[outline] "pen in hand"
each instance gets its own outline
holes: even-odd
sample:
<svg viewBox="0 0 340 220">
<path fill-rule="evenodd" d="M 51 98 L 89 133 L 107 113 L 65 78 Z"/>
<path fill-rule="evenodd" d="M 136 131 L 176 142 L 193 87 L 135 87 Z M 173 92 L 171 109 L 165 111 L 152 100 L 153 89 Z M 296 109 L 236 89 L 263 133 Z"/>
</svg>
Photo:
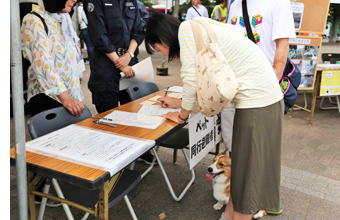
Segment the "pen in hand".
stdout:
<svg viewBox="0 0 340 220">
<path fill-rule="evenodd" d="M 168 89 L 166 89 L 164 97 L 166 97 L 169 87 L 166 88 Z M 163 102 L 162 100 L 161 105 L 163 107 L 164 100 Z"/>
</svg>

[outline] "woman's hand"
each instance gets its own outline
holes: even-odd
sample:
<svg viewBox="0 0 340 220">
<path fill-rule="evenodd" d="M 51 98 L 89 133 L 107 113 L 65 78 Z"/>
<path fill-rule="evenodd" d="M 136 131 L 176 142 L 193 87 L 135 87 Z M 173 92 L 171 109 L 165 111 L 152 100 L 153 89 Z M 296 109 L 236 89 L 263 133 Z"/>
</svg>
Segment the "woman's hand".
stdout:
<svg viewBox="0 0 340 220">
<path fill-rule="evenodd" d="M 130 62 L 132 58 L 131 57 L 129 53 L 127 51 L 126 53 L 119 57 L 118 60 L 117 59 L 114 63 L 115 65 L 118 69 L 122 69 L 126 67 Z"/>
<path fill-rule="evenodd" d="M 71 114 L 77 116 L 75 117 L 80 117 L 84 108 L 84 106 L 82 102 L 81 102 L 77 99 L 70 97 L 68 93 L 66 92 L 61 93 L 63 94 L 58 95 L 59 100 L 60 100 L 65 108 L 69 110 Z"/>
<path fill-rule="evenodd" d="M 170 120 L 175 122 L 179 124 L 182 124 L 186 122 L 179 119 L 179 112 L 168 112 L 167 114 L 163 114 L 162 117 L 163 117 Z"/>
<path fill-rule="evenodd" d="M 124 68 L 120 69 L 125 75 L 126 79 L 127 78 L 135 77 L 135 71 L 131 68 L 133 67 L 127 66 Z"/>
<path fill-rule="evenodd" d="M 161 97 L 156 100 L 161 104 L 162 107 L 167 108 L 167 107 L 170 108 L 180 108 L 181 106 L 181 104 L 182 100 L 180 99 L 176 99 L 169 97 Z"/>
</svg>

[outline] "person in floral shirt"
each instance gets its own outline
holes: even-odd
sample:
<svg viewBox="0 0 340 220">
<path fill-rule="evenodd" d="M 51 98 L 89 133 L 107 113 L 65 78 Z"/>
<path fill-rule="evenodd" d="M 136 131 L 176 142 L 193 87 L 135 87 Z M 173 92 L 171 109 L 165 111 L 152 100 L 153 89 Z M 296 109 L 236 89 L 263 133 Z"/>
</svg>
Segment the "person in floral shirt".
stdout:
<svg viewBox="0 0 340 220">
<path fill-rule="evenodd" d="M 70 113 L 78 117 L 80 116 L 84 108 L 82 101 L 84 98 L 80 84 L 80 80 L 83 76 L 79 70 L 78 59 L 80 55 L 79 47 L 77 45 L 79 39 L 73 28 L 69 13 L 77 0 L 39 0 L 37 5 L 33 5 L 33 11 L 39 14 L 44 20 L 47 26 L 47 34 L 42 22 L 38 16 L 30 13 L 24 17 L 21 28 L 21 41 L 23 54 L 25 58 L 29 60 L 31 64 L 27 71 L 28 77 L 27 86 L 28 88 L 27 93 L 28 103 L 30 107 L 32 116 L 42 111 L 62 105 L 70 111 Z"/>
</svg>

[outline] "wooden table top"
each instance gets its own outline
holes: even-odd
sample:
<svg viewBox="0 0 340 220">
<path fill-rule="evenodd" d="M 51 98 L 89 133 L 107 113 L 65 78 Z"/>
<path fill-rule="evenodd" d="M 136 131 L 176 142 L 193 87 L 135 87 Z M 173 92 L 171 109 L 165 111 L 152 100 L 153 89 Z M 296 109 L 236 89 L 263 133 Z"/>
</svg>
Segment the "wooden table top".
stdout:
<svg viewBox="0 0 340 220">
<path fill-rule="evenodd" d="M 77 164 L 46 156 L 26 151 L 26 161 L 28 164 L 28 169 L 33 172 L 35 172 L 72 183 L 77 180 L 77 184 L 87 188 L 95 189 L 109 179 L 111 175 L 106 171 L 97 169 Z M 99 130 L 112 132 L 133 137 L 157 141 L 156 144 L 158 143 L 179 129 L 184 126 L 166 119 L 157 129 L 150 129 L 120 125 L 116 128 L 114 128 L 104 125 L 93 123 L 95 119 L 89 118 L 75 124 Z M 137 113 L 142 106 L 140 103 L 157 95 L 164 96 L 164 89 L 144 97 L 98 115 L 100 117 L 104 117 L 115 110 Z M 10 149 L 11 164 L 15 166 L 15 149 L 14 147 Z M 180 82 L 179 86 L 183 86 Z"/>
</svg>

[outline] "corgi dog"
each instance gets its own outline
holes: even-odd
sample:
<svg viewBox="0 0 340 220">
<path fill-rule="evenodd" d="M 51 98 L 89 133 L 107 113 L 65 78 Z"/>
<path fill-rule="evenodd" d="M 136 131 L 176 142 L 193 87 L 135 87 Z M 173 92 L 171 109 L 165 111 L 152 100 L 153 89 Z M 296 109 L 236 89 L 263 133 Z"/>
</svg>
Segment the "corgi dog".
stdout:
<svg viewBox="0 0 340 220">
<path fill-rule="evenodd" d="M 231 166 L 231 158 L 227 156 L 227 149 L 214 158 L 212 164 L 208 168 L 208 172 L 205 177 L 207 181 L 212 181 L 213 189 L 213 195 L 218 202 L 212 207 L 216 210 L 220 210 L 224 205 L 228 203 L 230 195 L 230 188 Z M 252 216 L 255 220 L 261 218 L 266 215 L 267 215 L 267 211 L 263 210 L 260 210 Z"/>
<path fill-rule="evenodd" d="M 212 181 L 213 189 L 213 195 L 214 197 L 218 202 L 212 207 L 216 210 L 220 210 L 224 205 L 228 203 L 230 195 L 230 188 L 231 166 L 231 158 L 227 156 L 226 151 L 224 151 L 218 155 L 213 159 L 213 163 L 208 168 L 208 172 L 205 177 L 207 181 Z"/>
<path fill-rule="evenodd" d="M 266 215 L 267 215 L 267 211 L 263 210 L 260 210 L 255 214 L 253 216 L 254 219 L 258 219 Z"/>
</svg>

